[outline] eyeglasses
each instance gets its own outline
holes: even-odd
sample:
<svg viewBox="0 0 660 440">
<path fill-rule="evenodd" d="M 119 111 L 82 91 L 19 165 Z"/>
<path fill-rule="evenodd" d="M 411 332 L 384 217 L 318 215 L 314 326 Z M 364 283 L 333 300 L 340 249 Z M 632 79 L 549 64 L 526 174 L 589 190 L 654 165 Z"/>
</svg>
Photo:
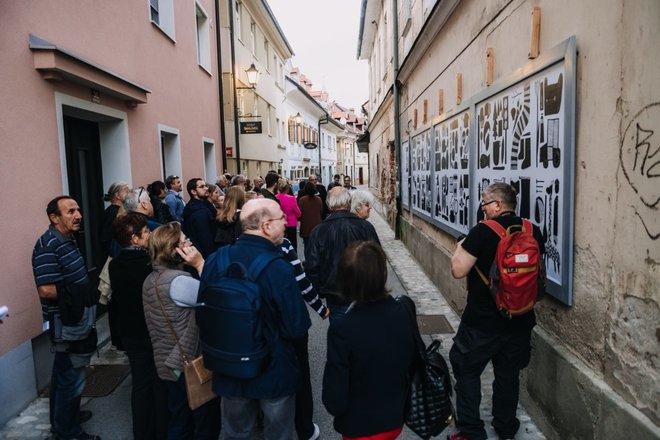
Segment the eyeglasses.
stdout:
<svg viewBox="0 0 660 440">
<path fill-rule="evenodd" d="M 181 241 L 179 241 L 178 246 L 188 246 L 192 245 L 191 239 L 187 238 L 185 240 Z"/>
<path fill-rule="evenodd" d="M 144 187 L 139 187 L 140 190 L 138 194 L 138 201 L 139 201 L 144 190 Z"/>
<path fill-rule="evenodd" d="M 493 200 L 488 202 L 484 202 L 483 199 L 480 203 L 480 207 L 482 208 L 486 206 L 496 202 L 501 202 L 498 200 Z"/>
<path fill-rule="evenodd" d="M 279 220 L 283 221 L 286 220 L 286 216 L 284 213 L 281 217 L 268 219 L 263 222 L 262 224 L 264 224 L 268 222 Z"/>
<path fill-rule="evenodd" d="M 201 185 L 198 185 L 195 187 L 199 189 L 204 188 L 208 188 L 208 185 L 206 184 L 202 184 L 204 185 L 199 186 Z"/>
</svg>

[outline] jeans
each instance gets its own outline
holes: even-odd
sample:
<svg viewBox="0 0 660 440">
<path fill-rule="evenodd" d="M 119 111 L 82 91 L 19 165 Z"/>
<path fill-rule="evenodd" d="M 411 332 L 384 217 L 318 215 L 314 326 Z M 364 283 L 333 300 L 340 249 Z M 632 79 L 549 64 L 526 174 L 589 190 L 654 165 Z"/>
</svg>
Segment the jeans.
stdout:
<svg viewBox="0 0 660 440">
<path fill-rule="evenodd" d="M 492 360 L 494 372 L 492 411 L 493 418 L 492 425 L 499 436 L 503 438 L 513 438 L 521 425 L 516 416 L 519 393 L 519 372 L 528 365 L 531 351 L 530 347 L 531 329 L 511 331 L 488 331 L 477 329 L 461 324 L 450 352 L 450 359 L 456 381 L 456 427 L 464 434 L 474 440 L 485 440 L 487 436 L 479 410 L 481 399 L 481 382 L 480 377 L 488 362 Z"/>
<path fill-rule="evenodd" d="M 223 418 L 222 423 L 224 430 L 224 440 L 232 440 L 249 439 L 254 426 L 257 414 L 260 408 L 264 415 L 264 440 L 296 440 L 296 434 L 294 428 L 295 406 L 295 395 L 274 399 L 250 399 L 239 397 L 223 397 Z"/>
<path fill-rule="evenodd" d="M 74 367 L 71 361 L 70 354 L 65 352 L 56 352 L 53 365 L 50 388 L 50 418 L 53 432 L 63 438 L 72 438 L 82 433 L 83 431 L 78 421 L 78 416 L 80 408 L 81 395 L 85 385 L 85 366 Z"/>
<path fill-rule="evenodd" d="M 313 398 L 310 373 L 308 346 L 308 333 L 305 336 L 292 341 L 297 358 L 300 372 L 300 387 L 297 391 L 295 399 L 295 428 L 299 440 L 307 440 L 314 434 L 313 413 Z"/>
<path fill-rule="evenodd" d="M 221 427 L 221 398 L 215 398 L 193 411 L 188 405 L 186 390 L 185 379 L 182 372 L 177 382 L 167 382 L 168 396 L 168 406 L 170 414 L 170 420 L 168 432 L 168 440 L 217 440 L 219 436 Z"/>
</svg>

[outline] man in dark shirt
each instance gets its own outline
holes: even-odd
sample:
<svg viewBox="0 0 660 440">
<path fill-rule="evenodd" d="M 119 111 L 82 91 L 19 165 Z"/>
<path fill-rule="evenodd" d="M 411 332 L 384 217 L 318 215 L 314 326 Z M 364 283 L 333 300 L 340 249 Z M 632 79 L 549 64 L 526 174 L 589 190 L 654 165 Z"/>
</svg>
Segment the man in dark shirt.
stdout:
<svg viewBox="0 0 660 440">
<path fill-rule="evenodd" d="M 499 239 L 496 233 L 483 223 L 479 223 L 469 231 L 467 237 L 459 242 L 451 261 L 452 275 L 456 278 L 468 277 L 468 291 L 467 304 L 449 356 L 456 381 L 457 400 L 456 404 L 457 416 L 456 425 L 460 432 L 450 436 L 450 440 L 485 440 L 487 436 L 480 415 L 481 386 L 480 377 L 488 362 L 492 360 L 495 376 L 493 387 L 493 419 L 492 424 L 501 439 L 513 438 L 521 424 L 515 416 L 519 395 L 519 372 L 529 364 L 531 331 L 535 323 L 534 311 L 509 319 L 502 316 L 498 310 L 488 287 L 480 277 L 476 268 L 487 275 L 494 261 Z M 516 202 L 516 193 L 513 187 L 505 183 L 496 183 L 489 186 L 482 194 L 481 208 L 486 218 L 495 220 L 505 228 L 522 224 L 522 219 L 515 214 Z M 534 237 L 539 244 L 540 252 L 545 253 L 540 230 L 534 225 Z"/>
<path fill-rule="evenodd" d="M 275 196 L 277 185 L 278 185 L 279 177 L 276 173 L 270 173 L 270 172 L 266 175 L 265 182 L 265 188 L 262 188 L 258 191 L 265 197 L 263 198 L 269 199 L 275 201 L 279 206 L 280 202 L 279 199 Z"/>
<path fill-rule="evenodd" d="M 214 241 L 216 233 L 217 223 L 215 219 L 215 209 L 212 204 L 208 202 L 209 193 L 207 184 L 200 178 L 193 178 L 188 181 L 186 186 L 190 199 L 183 212 L 183 230 L 186 235 L 205 258 L 215 251 L 215 246 Z"/>
<path fill-rule="evenodd" d="M 340 182 L 340 176 L 339 174 L 335 174 L 333 177 L 333 181 L 328 185 L 327 190 L 328 191 L 337 186 L 342 186 Z"/>
</svg>

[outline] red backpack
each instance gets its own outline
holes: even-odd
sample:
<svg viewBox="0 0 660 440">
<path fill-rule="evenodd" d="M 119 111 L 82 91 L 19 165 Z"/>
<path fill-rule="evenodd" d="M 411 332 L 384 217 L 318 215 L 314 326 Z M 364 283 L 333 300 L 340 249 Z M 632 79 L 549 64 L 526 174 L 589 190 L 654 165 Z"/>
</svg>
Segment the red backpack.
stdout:
<svg viewBox="0 0 660 440">
<path fill-rule="evenodd" d="M 489 288 L 495 300 L 496 305 L 501 314 L 509 319 L 529 312 L 545 293 L 546 281 L 545 267 L 541 257 L 539 245 L 533 235 L 533 224 L 528 220 L 523 218 L 523 225 L 511 225 L 506 229 L 495 220 L 487 220 L 481 221 L 496 233 L 500 238 L 494 260 L 490 270 L 488 278 L 475 266 L 480 277 Z"/>
</svg>

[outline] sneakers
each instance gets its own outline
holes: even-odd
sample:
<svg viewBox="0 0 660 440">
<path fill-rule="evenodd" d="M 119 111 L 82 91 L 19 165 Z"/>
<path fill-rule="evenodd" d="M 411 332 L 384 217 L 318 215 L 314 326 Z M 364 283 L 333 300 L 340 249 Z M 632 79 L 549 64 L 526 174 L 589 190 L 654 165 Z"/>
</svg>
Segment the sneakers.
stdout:
<svg viewBox="0 0 660 440">
<path fill-rule="evenodd" d="M 320 430 L 318 425 L 314 423 L 313 425 L 314 427 L 314 431 L 312 435 L 309 439 L 310 440 L 317 440 L 320 436 Z"/>
<path fill-rule="evenodd" d="M 83 432 L 82 433 L 74 437 L 73 437 L 66 439 L 56 434 L 55 434 L 50 438 L 53 440 L 101 440 L 101 437 Z"/>
</svg>

